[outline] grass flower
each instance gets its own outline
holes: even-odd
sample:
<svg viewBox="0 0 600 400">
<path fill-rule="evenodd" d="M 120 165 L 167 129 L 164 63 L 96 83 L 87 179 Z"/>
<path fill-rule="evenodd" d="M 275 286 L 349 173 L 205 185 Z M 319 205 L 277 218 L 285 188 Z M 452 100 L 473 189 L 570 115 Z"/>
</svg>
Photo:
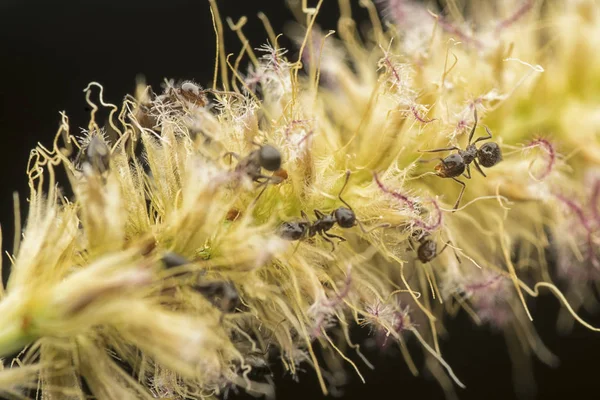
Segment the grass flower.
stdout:
<svg viewBox="0 0 600 400">
<path fill-rule="evenodd" d="M 105 103 L 102 86 L 93 82 L 84 91 L 91 110 L 90 122 L 81 135 L 73 134 L 66 113 L 53 143 L 42 143 L 32 151 L 27 173 L 30 187 L 27 222 L 10 255 L 12 274 L 0 297 L 0 357 L 15 357 L 0 373 L 0 392 L 11 399 L 32 396 L 36 388 L 48 398 L 79 399 L 89 395 L 99 399 L 212 398 L 234 387 L 272 398 L 272 380 L 252 379 L 251 370 L 278 361 L 292 375 L 307 364 L 313 368 L 325 394 L 332 389 L 339 363 L 321 363 L 313 350 L 317 341 L 360 372 L 343 350 L 361 352 L 348 333 L 353 325 L 367 325 L 387 341 L 397 341 L 413 374 L 419 374 L 405 341 L 416 338 L 425 354 L 427 367 L 450 396 L 463 384 L 438 346 L 444 321 L 464 308 L 476 324 L 490 323 L 550 366 L 557 362 L 533 330 L 530 302 L 542 292 L 554 293 L 564 305 L 563 328 L 572 320 L 598 331 L 578 316 L 578 308 L 590 306 L 591 287 L 598 284 L 597 164 L 600 160 L 599 130 L 600 55 L 594 51 L 600 39 L 600 7 L 592 0 L 469 2 L 471 12 L 461 16 L 454 1 L 448 1 L 447 13 L 406 0 L 360 1 L 372 18 L 372 30 L 361 38 L 353 24 L 348 0 L 342 0 L 338 33 L 321 32 L 316 21 L 322 0 L 313 8 L 299 7 L 306 23 L 291 30 L 300 54 L 294 60 L 267 24 L 265 45 L 244 43 L 242 53 L 231 56 L 225 52 L 222 23 L 214 0 L 210 0 L 219 45 L 212 85 L 206 89 L 193 82 L 166 81 L 161 92 L 142 84 L 119 105 Z M 547 251 L 556 252 L 560 274 L 554 275 L 548 266 Z M 96 113 L 102 108 L 110 113 L 106 124 L 101 126 Z M 58 168 L 65 169 L 69 182 L 56 182 Z M 243 41 L 242 24 L 229 23 Z M 238 68 L 245 56 L 251 61 L 248 71 Z M 556 285 L 567 282 L 565 295 Z M 74 195 L 64 195 L 67 184 Z"/>
</svg>

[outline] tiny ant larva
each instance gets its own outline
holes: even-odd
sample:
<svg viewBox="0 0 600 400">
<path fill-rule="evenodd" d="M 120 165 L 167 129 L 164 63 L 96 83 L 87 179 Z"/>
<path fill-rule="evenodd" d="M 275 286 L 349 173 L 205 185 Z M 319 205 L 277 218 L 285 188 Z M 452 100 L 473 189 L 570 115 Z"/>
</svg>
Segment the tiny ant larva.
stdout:
<svg viewBox="0 0 600 400">
<path fill-rule="evenodd" d="M 485 128 L 488 135 L 477 138 L 472 144 L 471 142 L 477 126 L 478 120 L 476 107 L 474 105 L 474 124 L 469 136 L 467 147 L 464 150 L 455 146 L 429 150 L 420 150 L 420 152 L 426 152 L 430 153 L 456 150 L 458 152 L 443 158 L 436 158 L 424 161 L 440 160 L 439 164 L 435 166 L 435 171 L 436 175 L 442 178 L 451 178 L 462 186 L 459 196 L 452 210 L 457 210 L 466 187 L 466 183 L 456 178 L 462 174 L 466 179 L 471 179 L 471 175 L 470 164 L 473 163 L 476 169 L 486 178 L 486 175 L 481 168 L 481 166 L 489 168 L 502 161 L 502 155 L 500 147 L 496 142 L 488 142 L 477 148 L 476 144 L 481 141 L 491 139 L 493 135 L 487 127 Z"/>
<path fill-rule="evenodd" d="M 367 231 L 363 225 L 357 218 L 352 208 L 342 197 L 342 195 L 348 183 L 351 171 L 347 171 L 344 183 L 338 195 L 338 199 L 347 207 L 340 207 L 334 210 L 330 214 L 326 214 L 319 210 L 313 210 L 317 219 L 315 222 L 311 223 L 306 213 L 302 210 L 301 214 L 304 220 L 293 222 L 284 222 L 279 229 L 279 235 L 284 239 L 293 241 L 302 239 L 306 237 L 313 237 L 318 234 L 326 241 L 332 245 L 332 251 L 335 251 L 335 243 L 330 239 L 337 239 L 342 242 L 347 240 L 340 236 L 328 233 L 337 223 L 341 228 L 347 229 L 358 225 L 364 233 L 368 233 L 375 229 L 383 227 L 389 227 L 389 224 L 381 224 Z"/>
</svg>

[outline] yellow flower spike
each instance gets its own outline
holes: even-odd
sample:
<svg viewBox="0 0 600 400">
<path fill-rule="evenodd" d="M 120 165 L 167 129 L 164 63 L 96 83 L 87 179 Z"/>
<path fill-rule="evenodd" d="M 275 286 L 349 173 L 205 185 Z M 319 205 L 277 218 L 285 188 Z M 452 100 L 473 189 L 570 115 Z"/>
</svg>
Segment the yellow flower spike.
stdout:
<svg viewBox="0 0 600 400">
<path fill-rule="evenodd" d="M 264 14 L 259 14 L 270 40 L 262 45 L 248 43 L 242 29 L 246 18 L 229 22 L 245 49 L 232 57 L 225 52 L 223 25 L 215 0 L 210 2 L 217 40 L 214 78 L 210 89 L 191 82 L 165 81 L 163 93 L 155 93 L 141 82 L 121 106 L 104 102 L 104 88 L 93 81 L 84 92 L 92 113 L 83 138 L 72 136 L 65 114 L 53 145 L 40 144 L 32 153 L 27 170 L 30 185 L 29 210 L 23 237 L 16 241 L 10 278 L 0 300 L 0 357 L 23 350 L 12 367 L 0 371 L 0 393 L 19 398 L 39 380 L 41 392 L 51 397 L 83 398 L 82 377 L 94 398 L 211 398 L 236 385 L 253 394 L 274 395 L 270 381 L 251 380 L 252 369 L 278 361 L 294 375 L 304 362 L 314 367 L 324 393 L 335 383 L 330 379 L 348 362 L 360 378 L 364 364 L 351 361 L 345 350 L 361 351 L 348 337 L 352 323 L 369 326 L 380 342 L 397 341 L 412 373 L 419 374 L 406 341 L 415 336 L 426 358 L 426 365 L 449 396 L 464 385 L 440 350 L 439 339 L 448 333 L 442 322 L 463 308 L 476 324 L 491 324 L 509 334 L 511 356 L 517 361 L 531 353 L 550 366 L 557 361 L 533 330 L 528 299 L 548 290 L 565 305 L 559 328 L 568 330 L 573 320 L 592 330 L 598 330 L 578 316 L 578 308 L 594 309 L 593 286 L 600 286 L 600 228 L 598 159 L 600 57 L 595 51 L 600 33 L 600 9 L 595 1 L 501 1 L 495 9 L 472 2 L 472 15 L 461 16 L 456 1 L 448 1 L 449 16 L 411 1 L 363 1 L 374 28 L 360 39 L 347 1 L 340 2 L 339 33 L 321 32 L 315 19 L 322 3 L 311 9 L 305 0 L 295 11 L 300 22 L 288 31 L 301 50 L 299 60 L 290 60 Z M 75 198 L 64 199 L 55 176 L 57 167 L 65 168 Z M 338 358 L 321 363 L 313 350 L 317 341 Z M 111 112 L 105 128 L 94 119 L 101 107 Z M 558 275 L 549 269 L 548 250 L 556 251 Z M 237 70 L 246 56 L 253 62 L 247 71 Z M 279 360 L 269 355 L 276 348 Z"/>
</svg>

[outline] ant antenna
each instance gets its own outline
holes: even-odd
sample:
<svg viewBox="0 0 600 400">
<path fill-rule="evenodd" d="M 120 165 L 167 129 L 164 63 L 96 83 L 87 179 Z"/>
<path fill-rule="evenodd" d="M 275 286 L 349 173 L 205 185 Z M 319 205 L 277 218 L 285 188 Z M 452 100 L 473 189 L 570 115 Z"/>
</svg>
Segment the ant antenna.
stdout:
<svg viewBox="0 0 600 400">
<path fill-rule="evenodd" d="M 256 203 L 266 190 L 268 186 L 269 182 L 274 181 L 273 177 L 269 177 L 267 176 L 265 181 L 260 183 L 257 187 L 263 186 L 263 188 L 258 195 L 252 202 L 252 203 L 249 205 L 254 206 Z"/>
<path fill-rule="evenodd" d="M 375 226 L 370 229 L 366 229 L 362 222 L 357 219 L 356 222 L 362 231 L 363 233 L 367 234 L 372 232 L 378 229 L 384 228 L 388 228 L 392 226 L 390 223 L 383 223 Z"/>
<path fill-rule="evenodd" d="M 470 145 L 476 129 L 478 123 L 478 119 L 476 106 L 475 104 L 473 105 L 474 109 L 474 124 L 469 136 L 468 144 Z"/>
<path fill-rule="evenodd" d="M 347 170 L 346 172 L 346 176 L 345 181 L 338 195 L 339 200 L 351 210 L 353 210 L 352 208 L 341 196 L 345 189 L 348 183 L 351 172 L 352 171 Z"/>
</svg>

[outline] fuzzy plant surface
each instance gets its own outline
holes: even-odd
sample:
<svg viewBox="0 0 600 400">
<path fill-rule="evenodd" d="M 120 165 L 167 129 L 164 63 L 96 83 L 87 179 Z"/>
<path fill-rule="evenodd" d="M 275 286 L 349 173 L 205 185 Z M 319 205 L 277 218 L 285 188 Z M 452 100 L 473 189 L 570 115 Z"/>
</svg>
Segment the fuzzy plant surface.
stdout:
<svg viewBox="0 0 600 400">
<path fill-rule="evenodd" d="M 297 57 L 283 49 L 264 14 L 265 43 L 247 43 L 243 20 L 222 19 L 215 0 L 210 0 L 217 43 L 214 79 L 204 88 L 193 82 L 166 81 L 161 91 L 140 83 L 136 92 L 117 105 L 103 101 L 104 87 L 92 82 L 84 91 L 91 110 L 90 123 L 79 135 L 64 114 L 54 142 L 41 143 L 32 151 L 27 172 L 30 190 L 23 230 L 18 215 L 8 283 L 0 292 L 0 356 L 5 358 L 0 377 L 3 398 L 86 399 L 216 398 L 232 387 L 273 398 L 273 382 L 250 372 L 276 362 L 292 375 L 308 366 L 314 371 L 325 394 L 337 385 L 335 374 L 349 365 L 359 377 L 370 362 L 354 363 L 347 354 L 362 354 L 350 337 L 352 326 L 368 326 L 379 344 L 396 343 L 412 373 L 420 374 L 406 341 L 416 341 L 424 355 L 424 365 L 451 398 L 464 386 L 439 348 L 439 340 L 449 334 L 443 324 L 464 309 L 475 327 L 486 323 L 505 333 L 513 360 L 526 366 L 532 356 L 551 366 L 558 361 L 533 330 L 531 304 L 542 292 L 553 294 L 563 303 L 558 328 L 566 332 L 576 323 L 597 331 L 577 314 L 598 309 L 592 294 L 600 279 L 600 169 L 600 53 L 600 5 L 591 0 L 467 2 L 463 7 L 449 0 L 445 11 L 408 0 L 359 0 L 371 17 L 370 31 L 359 32 L 348 0 L 341 0 L 337 32 L 322 32 L 316 21 L 322 0 L 310 7 L 305 1 L 292 4 L 298 21 L 286 32 L 297 44 Z M 233 28 L 244 46 L 240 54 L 225 53 L 223 30 Z M 59 182 L 59 169 L 68 179 Z"/>
</svg>

